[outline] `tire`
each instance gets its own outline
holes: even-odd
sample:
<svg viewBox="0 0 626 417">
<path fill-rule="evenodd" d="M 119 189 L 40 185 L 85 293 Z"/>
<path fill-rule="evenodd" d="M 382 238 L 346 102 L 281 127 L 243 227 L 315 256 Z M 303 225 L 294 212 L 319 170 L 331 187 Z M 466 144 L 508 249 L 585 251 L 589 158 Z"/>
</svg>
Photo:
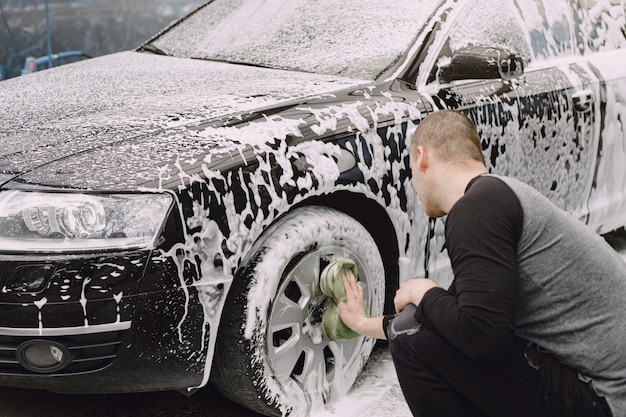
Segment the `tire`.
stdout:
<svg viewBox="0 0 626 417">
<path fill-rule="evenodd" d="M 367 306 L 372 315 L 382 315 L 384 306 L 385 282 L 383 262 L 374 240 L 360 223 L 344 213 L 325 207 L 303 207 L 290 212 L 272 225 L 254 245 L 244 266 L 233 282 L 221 321 L 212 371 L 212 383 L 227 397 L 261 414 L 276 416 L 304 416 L 323 407 L 330 408 L 332 403 L 343 397 L 354 382 L 368 358 L 376 340 L 362 336 L 345 342 L 331 342 L 322 335 L 320 324 L 328 300 L 319 290 L 319 276 L 324 267 L 335 258 L 352 258 L 357 264 Z"/>
</svg>

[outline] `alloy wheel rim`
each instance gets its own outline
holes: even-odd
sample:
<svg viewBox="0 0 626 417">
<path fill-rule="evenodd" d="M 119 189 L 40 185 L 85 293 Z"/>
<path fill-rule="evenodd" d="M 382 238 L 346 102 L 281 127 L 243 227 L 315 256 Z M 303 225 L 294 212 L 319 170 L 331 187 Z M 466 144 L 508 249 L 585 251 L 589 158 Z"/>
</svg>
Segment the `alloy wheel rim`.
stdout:
<svg viewBox="0 0 626 417">
<path fill-rule="evenodd" d="M 349 258 L 354 260 L 359 268 L 362 265 L 357 255 L 345 247 L 335 246 L 326 246 L 305 254 L 287 273 L 279 288 L 270 310 L 267 335 L 268 358 L 277 380 L 287 384 L 291 379 L 302 387 L 306 385 L 309 389 L 317 387 L 325 392 L 319 393 L 327 399 L 336 377 L 336 366 L 349 367 L 357 360 L 365 337 L 360 337 L 341 343 L 332 342 L 322 336 L 321 325 L 321 317 L 329 300 L 319 289 L 320 275 L 324 267 L 336 258 Z M 371 305 L 366 276 L 359 270 L 360 279 L 364 288 L 364 296 L 367 307 L 371 309 Z"/>
</svg>

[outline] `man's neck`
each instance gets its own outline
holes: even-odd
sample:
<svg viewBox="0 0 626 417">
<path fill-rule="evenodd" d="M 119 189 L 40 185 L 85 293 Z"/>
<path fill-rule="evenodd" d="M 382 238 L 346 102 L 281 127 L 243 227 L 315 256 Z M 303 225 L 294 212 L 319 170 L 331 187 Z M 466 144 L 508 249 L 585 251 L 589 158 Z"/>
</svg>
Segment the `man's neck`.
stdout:
<svg viewBox="0 0 626 417">
<path fill-rule="evenodd" d="M 441 207 L 447 215 L 456 202 L 464 195 L 470 181 L 480 175 L 488 172 L 482 164 L 476 163 L 476 164 L 457 166 L 459 165 L 449 166 L 443 166 L 439 168 L 445 169 L 445 175 L 441 176 L 442 180 L 439 189 Z"/>
</svg>

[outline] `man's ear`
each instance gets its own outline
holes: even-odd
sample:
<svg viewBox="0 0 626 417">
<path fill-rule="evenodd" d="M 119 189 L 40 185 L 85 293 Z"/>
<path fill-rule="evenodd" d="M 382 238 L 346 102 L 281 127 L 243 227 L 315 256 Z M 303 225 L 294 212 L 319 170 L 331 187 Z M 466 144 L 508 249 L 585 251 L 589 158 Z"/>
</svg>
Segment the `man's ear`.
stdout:
<svg viewBox="0 0 626 417">
<path fill-rule="evenodd" d="M 420 172 L 425 172 L 428 167 L 429 163 L 429 160 L 428 153 L 422 146 L 418 146 L 416 150 L 416 159 L 417 167 Z"/>
</svg>

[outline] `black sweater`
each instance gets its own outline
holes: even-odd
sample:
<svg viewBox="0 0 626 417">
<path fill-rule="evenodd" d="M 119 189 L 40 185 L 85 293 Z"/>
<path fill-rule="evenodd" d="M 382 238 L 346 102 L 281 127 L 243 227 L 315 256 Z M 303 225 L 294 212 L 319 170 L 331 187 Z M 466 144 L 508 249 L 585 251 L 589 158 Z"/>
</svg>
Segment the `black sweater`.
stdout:
<svg viewBox="0 0 626 417">
<path fill-rule="evenodd" d="M 445 228 L 446 244 L 455 278 L 448 291 L 436 288 L 427 292 L 416 313 L 416 318 L 424 325 L 438 333 L 467 355 L 476 359 L 491 358 L 509 348 L 513 336 L 515 312 L 517 271 L 517 243 L 521 233 L 523 213 L 518 198 L 506 184 L 494 177 L 482 176 L 473 179 L 468 185 L 465 195 L 455 204 L 448 215 Z"/>
</svg>

